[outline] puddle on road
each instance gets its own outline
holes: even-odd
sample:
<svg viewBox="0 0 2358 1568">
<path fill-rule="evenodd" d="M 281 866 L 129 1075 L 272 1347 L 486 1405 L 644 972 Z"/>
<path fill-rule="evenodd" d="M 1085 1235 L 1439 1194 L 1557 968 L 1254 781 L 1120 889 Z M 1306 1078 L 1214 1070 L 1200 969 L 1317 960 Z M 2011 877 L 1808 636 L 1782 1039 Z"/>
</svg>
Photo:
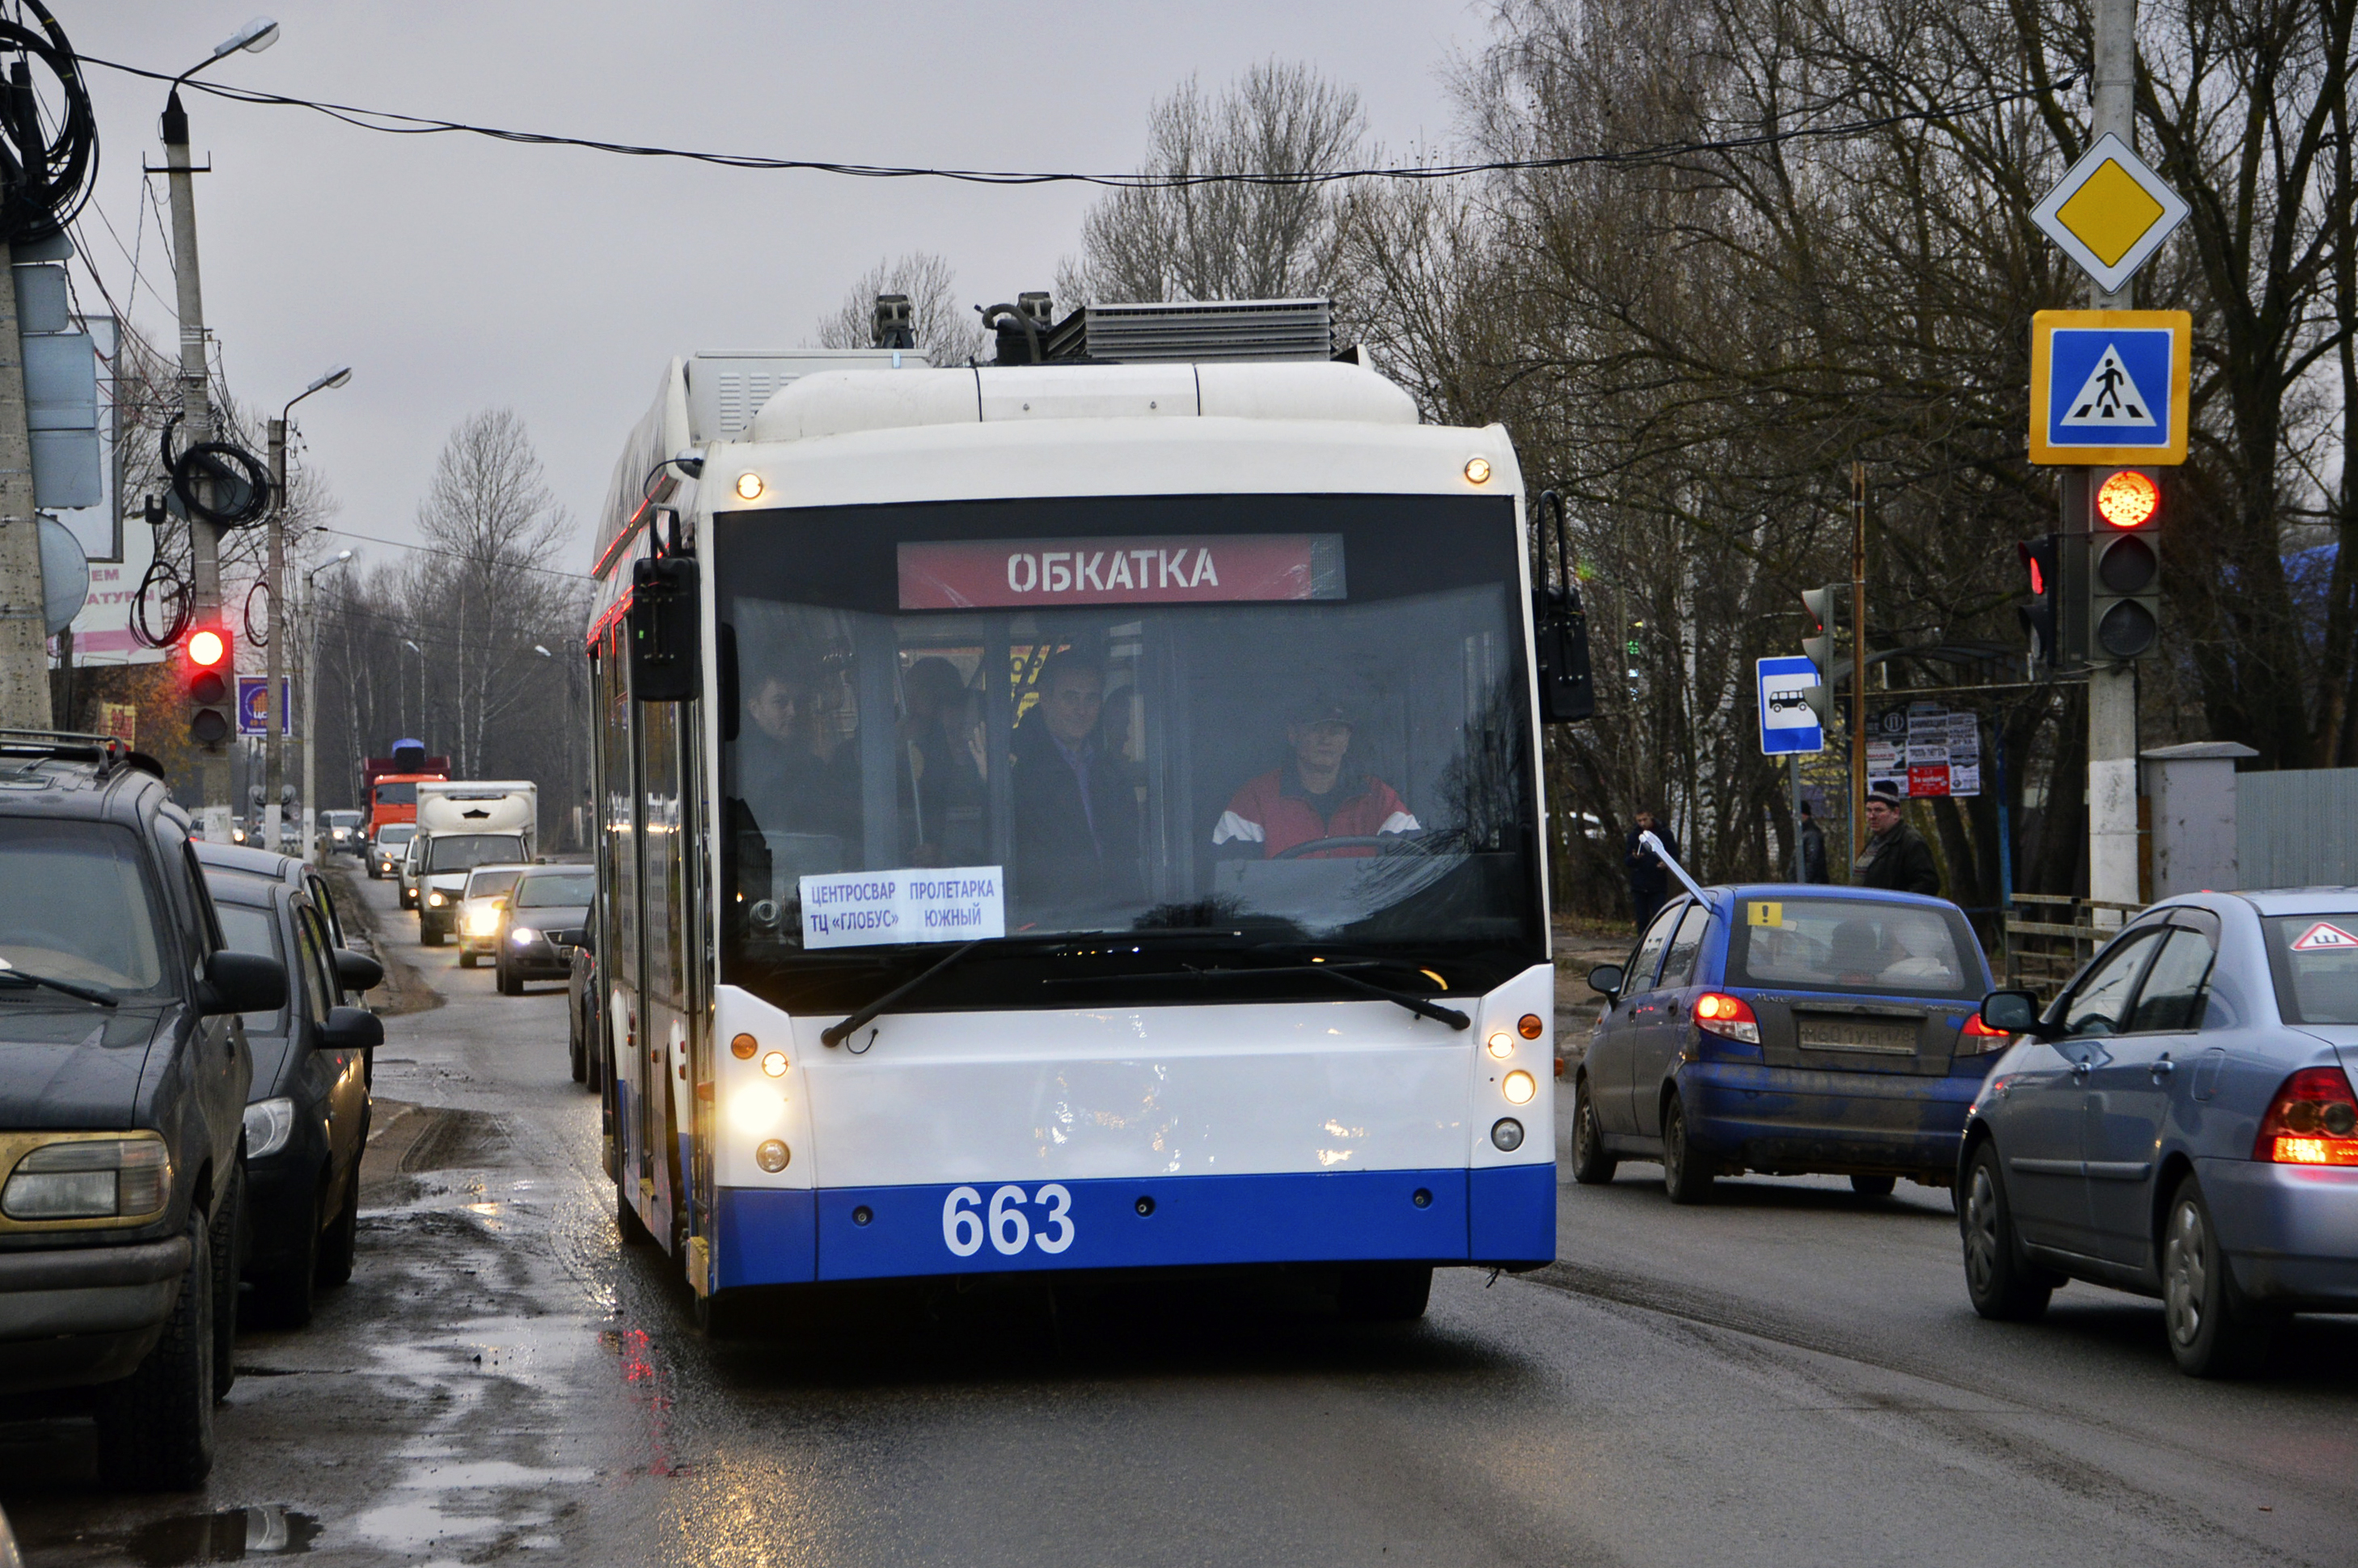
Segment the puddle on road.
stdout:
<svg viewBox="0 0 2358 1568">
<path fill-rule="evenodd" d="M 264 1556 L 308 1552 L 320 1532 L 319 1522 L 309 1514 L 273 1505 L 164 1519 L 135 1528 L 119 1538 L 124 1561 L 148 1568 L 175 1568 L 178 1565 L 226 1563 Z"/>
</svg>

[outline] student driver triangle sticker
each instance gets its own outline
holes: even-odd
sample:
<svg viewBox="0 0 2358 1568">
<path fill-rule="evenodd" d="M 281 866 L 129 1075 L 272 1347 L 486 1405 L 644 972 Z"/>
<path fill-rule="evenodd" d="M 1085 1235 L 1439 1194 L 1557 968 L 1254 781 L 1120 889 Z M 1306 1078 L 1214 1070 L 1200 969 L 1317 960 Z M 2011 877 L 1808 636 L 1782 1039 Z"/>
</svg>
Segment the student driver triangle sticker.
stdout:
<svg viewBox="0 0 2358 1568">
<path fill-rule="evenodd" d="M 2311 951 L 2324 949 L 2358 949 L 2358 937 L 2331 924 L 2321 922 L 2313 925 L 2291 945 L 2294 951 Z"/>
<path fill-rule="evenodd" d="M 2149 402 L 2137 386 L 2115 346 L 2107 345 L 2071 403 L 2070 410 L 2059 423 L 2071 427 L 2120 427 L 2150 428 L 2156 425 Z"/>
</svg>

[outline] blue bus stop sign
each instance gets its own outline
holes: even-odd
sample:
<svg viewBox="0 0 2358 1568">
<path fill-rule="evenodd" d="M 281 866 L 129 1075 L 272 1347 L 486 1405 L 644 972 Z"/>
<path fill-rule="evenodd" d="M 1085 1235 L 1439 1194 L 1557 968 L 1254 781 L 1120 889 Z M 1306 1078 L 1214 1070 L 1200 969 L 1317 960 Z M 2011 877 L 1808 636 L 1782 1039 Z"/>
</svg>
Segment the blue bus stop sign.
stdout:
<svg viewBox="0 0 2358 1568">
<path fill-rule="evenodd" d="M 1762 752 L 1771 755 L 1794 752 L 1817 753 L 1824 749 L 1824 737 L 1820 719 L 1804 695 L 1809 688 L 1823 684 L 1821 676 L 1810 659 L 1801 656 L 1782 656 L 1758 659 L 1756 665 Z"/>
</svg>

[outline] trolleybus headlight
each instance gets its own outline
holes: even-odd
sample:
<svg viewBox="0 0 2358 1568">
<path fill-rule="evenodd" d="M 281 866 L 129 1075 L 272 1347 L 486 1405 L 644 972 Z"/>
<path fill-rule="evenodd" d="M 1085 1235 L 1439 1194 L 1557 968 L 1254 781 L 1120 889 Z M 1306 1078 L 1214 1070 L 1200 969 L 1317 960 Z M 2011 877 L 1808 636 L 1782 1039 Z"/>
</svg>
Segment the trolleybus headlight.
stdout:
<svg viewBox="0 0 2358 1568">
<path fill-rule="evenodd" d="M 788 1069 L 788 1059 L 782 1051 L 771 1051 L 762 1057 L 761 1069 L 768 1076 L 774 1078 L 783 1076 Z"/>
<path fill-rule="evenodd" d="M 757 473 L 747 471 L 738 476 L 735 486 L 736 492 L 742 500 L 751 501 L 757 499 L 763 494 L 764 487 L 763 481 Z"/>
<path fill-rule="evenodd" d="M 773 1174 L 784 1171 L 789 1163 L 791 1156 L 789 1148 L 782 1140 L 766 1140 L 759 1145 L 755 1153 L 756 1162 L 763 1172 Z"/>
<path fill-rule="evenodd" d="M 1514 1039 L 1506 1030 L 1493 1032 L 1487 1038 L 1487 1048 L 1492 1056 L 1502 1060 L 1511 1056 L 1514 1050 Z"/>
<path fill-rule="evenodd" d="M 784 1116 L 784 1098 L 776 1090 L 765 1086 L 747 1086 L 731 1096 L 729 1113 L 732 1123 L 740 1132 L 756 1134 L 771 1130 Z"/>
<path fill-rule="evenodd" d="M 1490 1130 L 1490 1139 L 1496 1148 L 1503 1152 L 1512 1152 L 1519 1148 L 1524 1138 L 1524 1130 L 1520 1121 L 1512 1118 L 1504 1118 L 1496 1122 Z"/>
<path fill-rule="evenodd" d="M 1464 469 L 1464 474 L 1468 482 L 1476 485 L 1486 484 L 1491 477 L 1492 468 L 1490 462 L 1485 458 L 1477 456 L 1468 459 Z"/>
<path fill-rule="evenodd" d="M 1531 1075 L 1525 1071 L 1518 1070 L 1508 1074 L 1501 1086 L 1504 1096 L 1511 1104 L 1521 1105 L 1530 1103 L 1536 1095 L 1536 1084 Z"/>
</svg>

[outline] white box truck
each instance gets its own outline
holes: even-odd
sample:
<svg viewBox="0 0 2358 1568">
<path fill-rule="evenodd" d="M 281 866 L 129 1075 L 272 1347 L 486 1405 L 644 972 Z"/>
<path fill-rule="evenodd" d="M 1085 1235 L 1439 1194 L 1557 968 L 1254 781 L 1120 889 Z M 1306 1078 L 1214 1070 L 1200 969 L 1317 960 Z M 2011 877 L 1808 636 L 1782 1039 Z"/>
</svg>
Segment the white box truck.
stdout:
<svg viewBox="0 0 2358 1568">
<path fill-rule="evenodd" d="M 416 808 L 417 907 L 423 944 L 438 946 L 449 937 L 468 872 L 478 865 L 530 862 L 536 852 L 537 786 L 530 781 L 451 781 L 418 783 Z"/>
</svg>

